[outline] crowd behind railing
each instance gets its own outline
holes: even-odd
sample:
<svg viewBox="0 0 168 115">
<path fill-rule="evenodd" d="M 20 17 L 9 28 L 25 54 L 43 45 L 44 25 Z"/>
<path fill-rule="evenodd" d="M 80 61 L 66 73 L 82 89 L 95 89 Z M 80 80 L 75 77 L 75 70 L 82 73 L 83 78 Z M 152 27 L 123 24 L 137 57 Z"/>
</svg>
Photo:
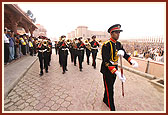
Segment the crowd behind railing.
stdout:
<svg viewBox="0 0 168 115">
<path fill-rule="evenodd" d="M 164 45 L 162 44 L 155 44 L 149 43 L 151 44 L 140 43 L 142 44 L 138 43 L 133 43 L 135 44 L 123 44 L 123 47 L 127 50 L 125 51 L 134 57 L 138 57 L 139 58 L 151 60 L 159 62 L 164 62 Z"/>
<path fill-rule="evenodd" d="M 7 28 L 5 28 L 4 31 L 4 63 L 5 65 L 12 62 L 12 61 L 22 57 L 22 56 L 27 55 L 35 56 L 37 52 L 36 50 L 37 38 L 29 36 L 30 35 L 26 34 L 21 35 L 17 33 L 16 35 L 12 30 L 10 30 Z"/>
</svg>

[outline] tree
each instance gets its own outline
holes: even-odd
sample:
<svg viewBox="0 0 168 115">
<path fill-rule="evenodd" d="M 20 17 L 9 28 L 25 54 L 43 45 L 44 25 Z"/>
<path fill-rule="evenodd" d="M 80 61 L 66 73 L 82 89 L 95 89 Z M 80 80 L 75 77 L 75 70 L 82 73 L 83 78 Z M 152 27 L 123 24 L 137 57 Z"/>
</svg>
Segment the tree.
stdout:
<svg viewBox="0 0 168 115">
<path fill-rule="evenodd" d="M 29 10 L 28 9 L 26 15 L 29 16 L 34 23 L 36 22 L 36 18 L 33 19 L 33 15 L 34 16 L 32 12 Z"/>
</svg>

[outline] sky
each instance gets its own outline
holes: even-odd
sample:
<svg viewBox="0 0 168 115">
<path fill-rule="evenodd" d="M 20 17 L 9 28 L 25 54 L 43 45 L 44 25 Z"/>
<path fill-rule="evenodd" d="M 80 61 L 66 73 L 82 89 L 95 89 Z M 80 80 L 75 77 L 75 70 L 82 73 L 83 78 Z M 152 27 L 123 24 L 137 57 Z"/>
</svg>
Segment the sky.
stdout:
<svg viewBox="0 0 168 115">
<path fill-rule="evenodd" d="M 76 2 L 76 3 L 72 2 L 62 3 L 55 2 L 53 3 L 49 2 L 27 3 L 23 2 L 21 3 L 17 3 L 22 10 L 26 12 L 30 9 L 36 19 L 36 23 L 34 24 L 40 24 L 44 26 L 47 30 L 47 37 L 54 37 L 58 38 L 62 35 L 66 35 L 70 32 L 75 30 L 78 26 L 87 26 L 88 30 L 97 31 L 107 31 L 109 27 L 115 24 L 121 24 L 121 28 L 123 31 L 120 35 L 120 39 L 133 39 L 147 37 L 151 37 L 149 36 L 156 37 L 162 37 L 165 35 L 166 27 L 166 3 L 164 2 L 149 2 L 142 3 L 134 2 L 122 2 L 118 3 L 112 2 L 107 2 L 101 3 L 97 2 L 87 3 Z"/>
</svg>

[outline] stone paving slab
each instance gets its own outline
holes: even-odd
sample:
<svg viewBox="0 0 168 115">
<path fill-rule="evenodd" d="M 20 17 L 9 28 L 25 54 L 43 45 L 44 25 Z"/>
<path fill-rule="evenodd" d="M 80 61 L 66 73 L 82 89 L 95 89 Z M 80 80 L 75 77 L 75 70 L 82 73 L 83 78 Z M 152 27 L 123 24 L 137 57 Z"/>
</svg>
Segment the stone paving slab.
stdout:
<svg viewBox="0 0 168 115">
<path fill-rule="evenodd" d="M 35 61 L 37 58 L 37 56 L 25 56 L 8 65 L 5 65 L 4 70 L 4 96 L 5 98 L 12 89 L 18 82 L 21 78 L 28 70 Z"/>
<path fill-rule="evenodd" d="M 101 61 L 97 59 L 97 67 L 95 70 L 91 65 L 87 65 L 86 60 L 86 56 L 83 65 L 83 71 L 80 73 L 78 65 L 74 66 L 70 61 L 70 54 L 68 57 L 68 71 L 64 74 L 62 74 L 62 69 L 59 65 L 58 60 L 58 54 L 57 56 L 53 53 L 52 55 L 51 66 L 49 66 L 49 73 L 45 73 L 41 78 L 39 75 L 40 68 L 39 67 L 39 61 L 36 61 L 33 65 L 8 95 L 4 101 L 4 111 L 48 111 L 56 111 L 54 112 L 64 111 L 109 111 L 109 108 L 103 103 L 104 87 L 103 83 L 102 74 L 100 73 L 100 69 Z M 116 111 L 155 111 L 164 112 L 164 93 L 163 89 L 154 85 L 148 81 L 148 79 L 128 71 L 124 70 L 124 74 L 127 78 L 124 86 L 125 95 L 126 96 L 122 97 L 121 92 L 121 81 L 117 78 L 115 84 L 115 89 L 114 93 L 115 99 Z"/>
</svg>

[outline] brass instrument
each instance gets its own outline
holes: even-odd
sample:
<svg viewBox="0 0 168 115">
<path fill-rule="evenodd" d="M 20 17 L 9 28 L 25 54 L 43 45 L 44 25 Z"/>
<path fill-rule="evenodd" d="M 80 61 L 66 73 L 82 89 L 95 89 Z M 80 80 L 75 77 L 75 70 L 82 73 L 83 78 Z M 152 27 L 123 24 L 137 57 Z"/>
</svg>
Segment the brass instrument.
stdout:
<svg viewBox="0 0 168 115">
<path fill-rule="evenodd" d="M 42 43 L 42 39 L 38 39 L 37 44 L 38 44 Z"/>
<path fill-rule="evenodd" d="M 42 44 L 45 46 L 48 46 L 48 41 L 47 40 L 43 40 Z"/>
<path fill-rule="evenodd" d="M 69 39 L 66 41 L 67 45 L 71 44 L 70 43 L 70 40 Z"/>
<path fill-rule="evenodd" d="M 91 51 L 91 44 L 87 41 L 89 40 L 85 40 L 85 45 L 87 49 Z"/>
</svg>

